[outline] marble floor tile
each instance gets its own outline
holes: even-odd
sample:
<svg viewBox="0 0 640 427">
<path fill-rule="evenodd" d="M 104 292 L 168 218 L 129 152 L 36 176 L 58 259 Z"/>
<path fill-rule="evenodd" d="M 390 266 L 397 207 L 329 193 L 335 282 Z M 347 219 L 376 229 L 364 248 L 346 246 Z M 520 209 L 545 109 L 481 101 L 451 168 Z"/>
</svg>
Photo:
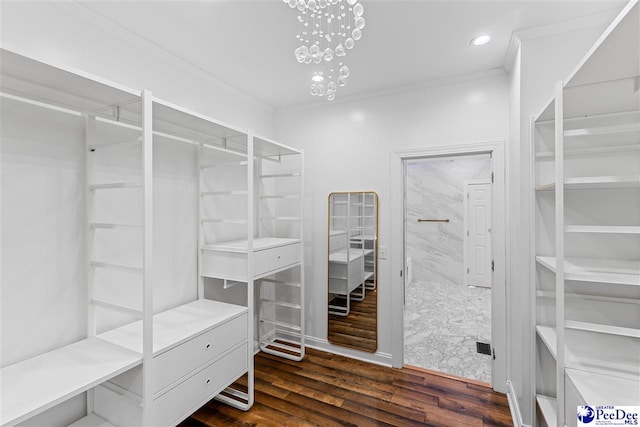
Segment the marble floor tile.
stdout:
<svg viewBox="0 0 640 427">
<path fill-rule="evenodd" d="M 486 288 L 472 288 L 462 285 L 424 281 L 417 281 L 407 287 L 404 321 L 405 340 L 404 363 L 436 371 L 489 383 L 491 382 L 491 356 L 476 353 L 476 341 L 491 343 L 491 290 Z"/>
</svg>

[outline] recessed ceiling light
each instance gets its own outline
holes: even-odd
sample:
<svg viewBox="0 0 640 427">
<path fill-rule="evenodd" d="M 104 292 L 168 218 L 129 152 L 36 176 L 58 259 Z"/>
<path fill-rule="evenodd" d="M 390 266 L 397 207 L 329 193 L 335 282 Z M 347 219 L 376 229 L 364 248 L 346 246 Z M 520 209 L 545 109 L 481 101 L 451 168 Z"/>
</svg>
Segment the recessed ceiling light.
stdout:
<svg viewBox="0 0 640 427">
<path fill-rule="evenodd" d="M 312 76 L 312 81 L 319 83 L 324 81 L 324 77 L 323 77 L 322 73 L 316 73 L 318 72 L 314 73 L 313 78 Z"/>
<path fill-rule="evenodd" d="M 471 44 L 475 46 L 481 46 L 486 44 L 491 40 L 491 36 L 487 35 L 482 35 L 475 37 L 471 40 Z"/>
</svg>

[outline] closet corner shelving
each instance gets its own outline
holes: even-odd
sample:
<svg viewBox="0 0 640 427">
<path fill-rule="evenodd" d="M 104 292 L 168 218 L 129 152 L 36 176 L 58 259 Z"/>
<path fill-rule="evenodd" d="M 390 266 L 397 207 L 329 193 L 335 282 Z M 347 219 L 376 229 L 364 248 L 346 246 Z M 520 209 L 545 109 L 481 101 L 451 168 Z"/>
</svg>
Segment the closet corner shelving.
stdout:
<svg viewBox="0 0 640 427">
<path fill-rule="evenodd" d="M 570 78 L 557 84 L 553 101 L 532 123 L 533 221 L 534 234 L 532 268 L 532 284 L 535 300 L 536 353 L 534 373 L 538 426 L 573 426 L 577 424 L 576 410 L 578 405 L 637 405 L 640 400 L 640 97 L 640 16 L 638 0 L 629 2 Z"/>
<path fill-rule="evenodd" d="M 176 425 L 213 397 L 246 411 L 253 403 L 254 283 L 260 291 L 260 323 L 272 327 L 259 337 L 262 350 L 295 360 L 304 358 L 304 300 L 302 248 L 302 152 L 235 128 L 153 97 L 150 92 L 130 90 L 85 74 L 34 60 L 6 49 L 0 49 L 2 95 L 9 107 L 46 109 L 78 118 L 78 126 L 85 129 L 86 228 L 81 237 L 86 243 L 86 266 L 88 317 L 87 338 L 0 369 L 2 384 L 0 426 L 19 424 L 86 391 L 88 415 L 72 424 L 77 427 L 88 425 Z M 196 300 L 154 314 L 151 277 L 153 258 L 153 146 L 158 140 L 196 145 L 198 153 L 198 224 L 199 247 L 194 247 L 200 269 Z M 243 304 L 218 291 L 241 283 L 247 289 Z M 242 376 L 247 374 L 247 389 L 237 391 L 229 386 Z M 100 272 L 118 273 L 118 291 L 109 288 L 115 284 Z M 132 208 L 105 213 L 103 207 L 120 205 Z M 105 312 L 126 317 L 105 318 Z M 127 164 L 114 166 L 118 158 Z M 214 278 L 214 283 L 205 283 L 205 278 Z"/>
</svg>

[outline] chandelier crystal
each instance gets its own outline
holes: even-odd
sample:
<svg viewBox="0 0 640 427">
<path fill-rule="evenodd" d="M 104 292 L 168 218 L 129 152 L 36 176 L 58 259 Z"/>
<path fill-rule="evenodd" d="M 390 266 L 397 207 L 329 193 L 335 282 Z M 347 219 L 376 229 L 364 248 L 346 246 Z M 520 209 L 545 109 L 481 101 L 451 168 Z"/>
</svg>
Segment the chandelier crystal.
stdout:
<svg viewBox="0 0 640 427">
<path fill-rule="evenodd" d="M 344 58 L 362 36 L 362 30 L 365 26 L 364 7 L 362 3 L 357 0 L 282 0 L 293 9 L 297 9 L 298 33 L 296 37 L 299 44 L 294 51 L 295 60 L 302 64 L 313 64 L 317 69 L 324 64 L 330 68 L 323 76 L 324 81 L 320 82 L 312 78 L 310 93 L 315 96 L 325 97 L 330 101 L 334 99 L 337 89 L 346 85 L 350 72 L 349 68 L 344 62 Z M 314 77 L 324 73 L 316 71 Z"/>
</svg>

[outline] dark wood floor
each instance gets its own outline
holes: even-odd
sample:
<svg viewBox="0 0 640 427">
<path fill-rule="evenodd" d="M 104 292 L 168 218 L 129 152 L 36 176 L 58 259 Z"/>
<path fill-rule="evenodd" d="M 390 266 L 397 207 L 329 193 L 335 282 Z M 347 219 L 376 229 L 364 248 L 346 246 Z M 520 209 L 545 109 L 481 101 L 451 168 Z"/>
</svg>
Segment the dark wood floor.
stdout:
<svg viewBox="0 0 640 427">
<path fill-rule="evenodd" d="M 374 352 L 377 347 L 377 290 L 367 290 L 364 301 L 351 301 L 351 307 L 350 312 L 347 316 L 329 315 L 328 336 L 328 340 L 332 343 L 339 345 L 357 348 L 366 351 Z"/>
<path fill-rule="evenodd" d="M 462 426 L 467 427 L 512 426 L 511 419 L 506 397 L 486 387 L 411 369 L 391 369 L 307 348 L 307 354 L 302 362 L 296 362 L 261 353 L 255 357 L 255 403 L 249 411 L 243 412 L 213 400 L 182 423 L 180 427 L 232 426 L 382 426 L 386 425 L 403 426 Z"/>
</svg>

